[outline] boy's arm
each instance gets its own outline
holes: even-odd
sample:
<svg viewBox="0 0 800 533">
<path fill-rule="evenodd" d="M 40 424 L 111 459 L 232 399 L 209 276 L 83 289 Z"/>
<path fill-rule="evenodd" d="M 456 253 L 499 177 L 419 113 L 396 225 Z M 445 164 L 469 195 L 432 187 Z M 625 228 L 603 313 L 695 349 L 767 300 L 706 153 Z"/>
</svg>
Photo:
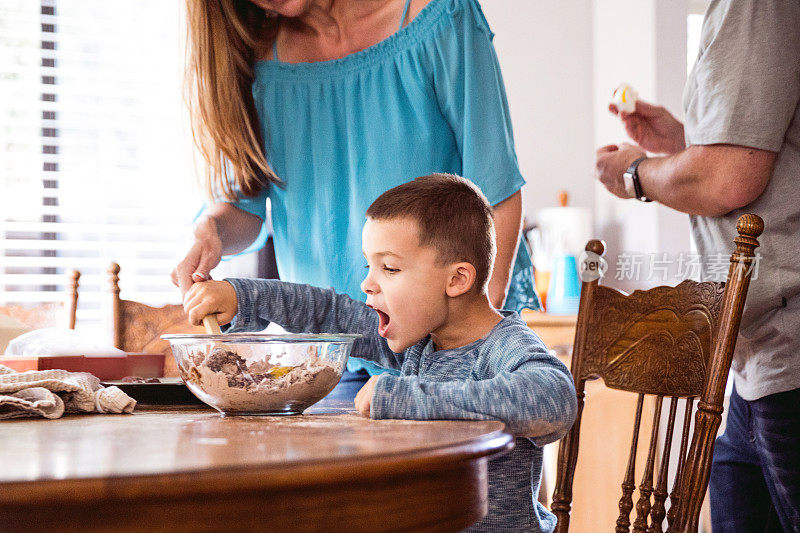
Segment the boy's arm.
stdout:
<svg viewBox="0 0 800 533">
<path fill-rule="evenodd" d="M 521 364 L 499 371 L 489 379 L 437 382 L 424 380 L 417 376 L 401 376 L 381 375 L 377 381 L 371 403 L 371 418 L 440 419 L 468 419 L 483 420 L 494 419 L 503 421 L 515 436 L 531 437 L 538 446 L 555 441 L 565 434 L 574 422 L 577 406 L 573 381 L 565 366 L 546 352 L 543 343 L 529 347 L 530 352 Z"/>
<path fill-rule="evenodd" d="M 363 303 L 329 289 L 266 279 L 229 278 L 225 280 L 236 290 L 238 310 L 228 332 L 264 330 L 272 321 L 292 333 L 356 333 L 364 336 L 356 341 L 354 347 L 360 357 L 372 360 L 384 367 L 400 369 L 403 355 L 392 352 L 383 338 L 378 335 L 378 315 Z"/>
</svg>

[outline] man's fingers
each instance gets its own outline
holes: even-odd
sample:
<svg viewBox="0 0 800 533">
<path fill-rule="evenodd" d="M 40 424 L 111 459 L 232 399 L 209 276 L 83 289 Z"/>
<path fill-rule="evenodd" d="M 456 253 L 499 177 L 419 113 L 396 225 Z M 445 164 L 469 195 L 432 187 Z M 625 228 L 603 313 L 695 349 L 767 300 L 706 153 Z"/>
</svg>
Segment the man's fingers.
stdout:
<svg viewBox="0 0 800 533">
<path fill-rule="evenodd" d="M 608 109 L 611 113 L 615 115 L 619 115 L 619 111 L 616 105 L 612 103 L 613 104 L 609 104 Z"/>
<path fill-rule="evenodd" d="M 601 147 L 597 149 L 596 153 L 598 156 L 607 153 L 613 152 L 619 150 L 619 147 L 615 144 L 611 144 L 609 145 L 601 146 Z"/>
<path fill-rule="evenodd" d="M 642 116 L 647 117 L 653 117 L 661 113 L 664 107 L 651 104 L 647 102 L 641 100 L 637 100 L 636 104 L 635 113 Z"/>
</svg>

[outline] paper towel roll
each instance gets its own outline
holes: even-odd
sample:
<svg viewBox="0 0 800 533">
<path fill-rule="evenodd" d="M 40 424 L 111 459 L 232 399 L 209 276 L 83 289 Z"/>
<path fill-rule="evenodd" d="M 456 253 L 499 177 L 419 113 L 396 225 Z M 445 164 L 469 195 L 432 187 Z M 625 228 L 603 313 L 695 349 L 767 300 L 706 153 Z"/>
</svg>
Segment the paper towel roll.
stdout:
<svg viewBox="0 0 800 533">
<path fill-rule="evenodd" d="M 545 253 L 551 258 L 560 254 L 569 254 L 577 256 L 583 251 L 588 240 L 592 239 L 592 219 L 590 210 L 586 208 L 570 207 L 553 207 L 540 210 L 537 217 L 537 221 L 543 241 L 547 243 L 547 249 Z"/>
</svg>

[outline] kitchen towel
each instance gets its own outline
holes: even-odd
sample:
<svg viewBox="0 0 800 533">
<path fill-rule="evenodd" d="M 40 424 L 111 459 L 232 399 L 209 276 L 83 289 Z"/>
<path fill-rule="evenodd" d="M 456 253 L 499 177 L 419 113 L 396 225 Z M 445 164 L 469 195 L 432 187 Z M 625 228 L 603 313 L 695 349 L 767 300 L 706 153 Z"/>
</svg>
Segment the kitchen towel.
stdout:
<svg viewBox="0 0 800 533">
<path fill-rule="evenodd" d="M 48 419 L 59 418 L 66 412 L 131 413 L 137 402 L 116 386 L 102 387 L 98 378 L 88 373 L 68 372 L 64 370 L 50 370 L 17 372 L 0 364 L 0 420 L 21 417 L 41 416 Z"/>
</svg>

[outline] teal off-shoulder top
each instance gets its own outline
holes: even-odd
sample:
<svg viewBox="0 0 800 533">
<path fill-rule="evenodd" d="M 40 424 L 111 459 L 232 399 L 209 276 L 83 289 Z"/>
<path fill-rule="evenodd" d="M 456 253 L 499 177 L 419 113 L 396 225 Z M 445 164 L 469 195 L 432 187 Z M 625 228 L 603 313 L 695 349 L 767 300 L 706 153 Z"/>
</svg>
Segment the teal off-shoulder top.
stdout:
<svg viewBox="0 0 800 533">
<path fill-rule="evenodd" d="M 362 301 L 365 297 L 360 288 L 365 272 L 360 240 L 367 207 L 385 190 L 431 172 L 447 172 L 464 176 L 478 185 L 494 206 L 519 190 L 525 182 L 518 167 L 504 86 L 489 27 L 476 0 L 431 0 L 412 21 L 381 43 L 340 59 L 313 63 L 284 63 L 275 49 L 274 59 L 256 62 L 252 91 L 260 122 L 268 161 L 284 185 L 267 187 L 257 198 L 241 198 L 235 205 L 265 220 L 269 200 L 276 258 L 281 279 L 332 288 Z M 519 248 L 506 307 L 515 310 L 540 307 L 533 285 L 531 259 L 523 242 Z M 367 367 L 373 373 L 379 370 L 374 364 L 354 359 L 349 368 Z"/>
</svg>

